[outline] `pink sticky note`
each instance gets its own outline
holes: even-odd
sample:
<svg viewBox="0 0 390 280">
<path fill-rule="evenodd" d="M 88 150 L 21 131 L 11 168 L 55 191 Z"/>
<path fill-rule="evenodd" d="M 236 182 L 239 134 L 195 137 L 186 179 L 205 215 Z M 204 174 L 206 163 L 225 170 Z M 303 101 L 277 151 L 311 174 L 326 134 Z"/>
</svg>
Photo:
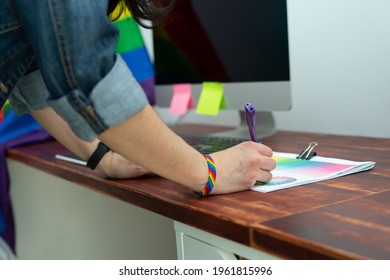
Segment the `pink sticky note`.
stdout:
<svg viewBox="0 0 390 280">
<path fill-rule="evenodd" d="M 180 115 L 184 115 L 187 111 L 187 109 L 192 108 L 194 108 L 194 104 L 192 96 L 191 85 L 189 84 L 176 84 L 174 85 L 173 86 L 173 96 L 171 102 L 170 109 L 170 113 L 173 114 Z"/>
</svg>

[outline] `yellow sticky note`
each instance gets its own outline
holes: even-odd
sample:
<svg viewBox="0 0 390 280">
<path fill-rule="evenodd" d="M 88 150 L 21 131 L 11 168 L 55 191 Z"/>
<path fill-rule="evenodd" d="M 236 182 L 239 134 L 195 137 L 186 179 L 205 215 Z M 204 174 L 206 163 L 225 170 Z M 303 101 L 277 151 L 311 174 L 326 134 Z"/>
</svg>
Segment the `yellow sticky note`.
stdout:
<svg viewBox="0 0 390 280">
<path fill-rule="evenodd" d="M 214 82 L 204 82 L 200 96 L 198 101 L 198 105 L 196 111 L 197 114 L 200 114 L 217 116 L 219 112 L 219 109 L 223 109 L 226 108 L 223 91 L 223 87 L 222 83 Z"/>
<path fill-rule="evenodd" d="M 187 109 L 192 108 L 194 107 L 193 103 L 191 87 L 191 84 L 177 84 L 173 85 L 173 97 L 171 101 L 170 110 L 171 114 L 184 115 L 187 111 Z"/>
</svg>

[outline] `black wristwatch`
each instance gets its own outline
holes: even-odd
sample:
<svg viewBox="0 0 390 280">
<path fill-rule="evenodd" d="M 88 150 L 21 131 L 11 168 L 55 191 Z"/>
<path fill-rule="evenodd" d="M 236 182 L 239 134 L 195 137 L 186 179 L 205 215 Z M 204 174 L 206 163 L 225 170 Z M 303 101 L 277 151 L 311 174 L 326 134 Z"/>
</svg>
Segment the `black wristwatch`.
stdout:
<svg viewBox="0 0 390 280">
<path fill-rule="evenodd" d="M 103 143 L 101 142 L 99 142 L 99 143 L 96 150 L 95 151 L 91 156 L 87 162 L 86 166 L 93 170 L 94 170 L 100 161 L 106 153 L 110 151 L 110 148 Z"/>
</svg>

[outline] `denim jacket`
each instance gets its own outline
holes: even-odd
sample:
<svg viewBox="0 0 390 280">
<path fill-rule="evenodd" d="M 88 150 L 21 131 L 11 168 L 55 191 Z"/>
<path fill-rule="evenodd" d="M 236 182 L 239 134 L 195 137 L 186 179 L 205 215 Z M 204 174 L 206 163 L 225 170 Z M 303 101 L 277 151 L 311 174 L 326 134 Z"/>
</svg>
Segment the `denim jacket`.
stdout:
<svg viewBox="0 0 390 280">
<path fill-rule="evenodd" d="M 13 96 L 33 109 L 43 108 L 44 101 L 66 120 L 74 132 L 82 139 L 90 141 L 110 127 L 119 124 L 144 108 L 148 102 L 144 92 L 121 57 L 114 53 L 118 37 L 118 30 L 106 16 L 108 0 L 0 0 L 0 106 L 9 97 L 11 101 Z M 15 102 L 11 102 L 13 108 Z"/>
</svg>

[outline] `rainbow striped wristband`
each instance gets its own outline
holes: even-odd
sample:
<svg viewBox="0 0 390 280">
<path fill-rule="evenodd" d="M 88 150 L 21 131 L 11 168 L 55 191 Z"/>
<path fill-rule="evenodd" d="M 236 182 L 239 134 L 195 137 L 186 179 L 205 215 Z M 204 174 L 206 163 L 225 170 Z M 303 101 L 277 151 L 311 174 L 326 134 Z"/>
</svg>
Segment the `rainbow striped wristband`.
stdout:
<svg viewBox="0 0 390 280">
<path fill-rule="evenodd" d="M 195 192 L 199 197 L 203 197 L 209 194 L 212 190 L 214 186 L 216 178 L 216 167 L 214 162 L 211 156 L 207 154 L 203 154 L 207 162 L 208 168 L 208 179 L 204 189 L 198 192 L 195 191 Z"/>
</svg>

